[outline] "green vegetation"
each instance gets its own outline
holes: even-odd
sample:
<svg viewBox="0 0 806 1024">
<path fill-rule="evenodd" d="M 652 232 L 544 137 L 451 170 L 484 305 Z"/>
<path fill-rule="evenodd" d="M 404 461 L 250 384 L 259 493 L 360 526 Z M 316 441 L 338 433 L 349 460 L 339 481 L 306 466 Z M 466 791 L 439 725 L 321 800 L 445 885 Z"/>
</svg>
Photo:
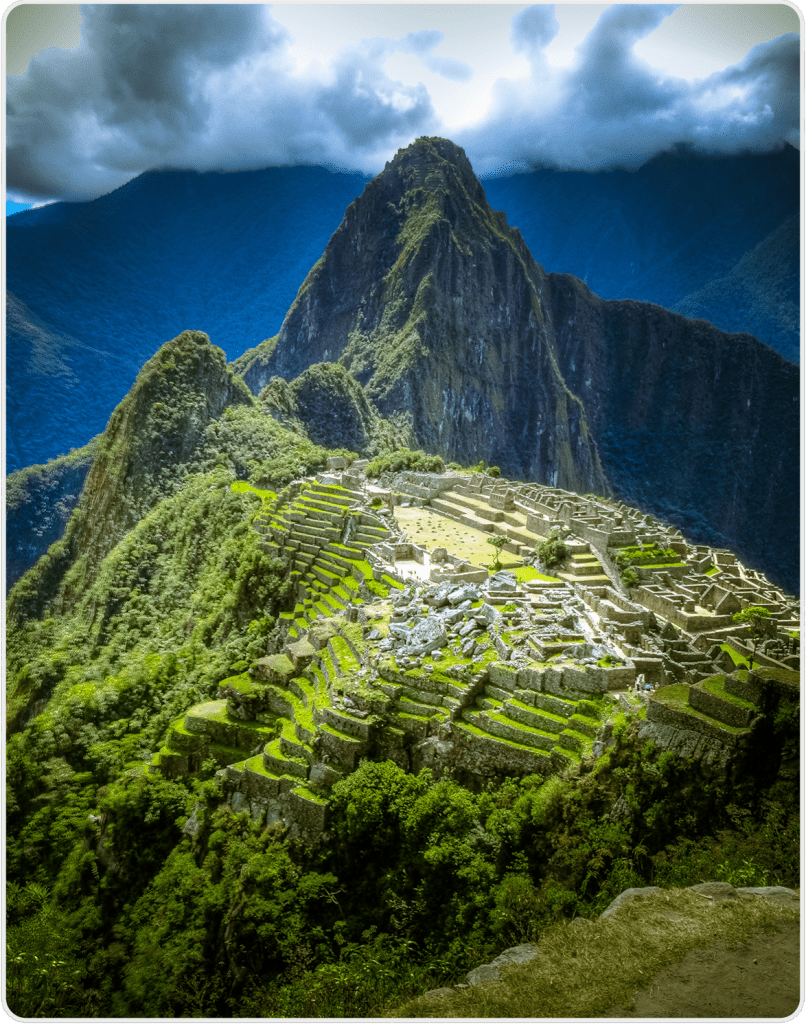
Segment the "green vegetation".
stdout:
<svg viewBox="0 0 806 1024">
<path fill-rule="evenodd" d="M 750 606 L 733 615 L 733 621 L 738 624 L 747 626 L 752 642 L 748 668 L 752 670 L 755 651 L 755 645 L 757 641 L 767 634 L 766 620 L 771 616 L 769 610 L 761 606 Z"/>
<path fill-rule="evenodd" d="M 681 564 L 680 556 L 671 548 L 659 548 L 655 543 L 641 547 L 637 546 L 630 546 L 618 548 L 614 559 L 618 568 L 622 570 L 635 566 L 664 566 Z"/>
<path fill-rule="evenodd" d="M 497 571 L 501 568 L 500 555 L 503 548 L 509 539 L 505 536 L 501 535 L 492 535 L 487 538 L 487 543 L 495 549 L 495 559 L 491 568 L 493 571 Z"/>
<path fill-rule="evenodd" d="M 289 432 L 238 391 L 238 402 L 199 426 L 193 447 L 166 472 L 132 463 L 143 501 L 136 524 L 107 537 L 95 563 L 80 563 L 68 537 L 20 581 L 9 599 L 7 651 L 7 1001 L 21 1017 L 374 1017 L 426 990 L 453 981 L 515 942 L 540 940 L 551 953 L 555 923 L 572 916 L 594 916 L 629 885 L 684 885 L 708 877 L 797 885 L 799 824 L 796 786 L 720 776 L 637 741 L 638 713 L 616 720 L 613 746 L 598 763 L 581 759 L 600 716 L 596 702 L 582 702 L 563 737 L 568 765 L 562 777 L 481 780 L 474 793 L 450 777 L 406 773 L 391 761 L 368 759 L 334 785 L 327 808 L 330 841 L 316 846 L 296 840 L 281 822 L 234 811 L 218 766 L 297 793 L 311 814 L 322 814 L 326 790 L 302 781 L 327 688 L 323 670 L 276 687 L 250 675 L 249 666 L 280 647 L 281 630 L 304 627 L 314 609 L 331 616 L 336 595 L 388 597 L 391 576 L 377 581 L 364 558 L 347 559 L 352 573 L 299 595 L 287 564 L 264 549 L 253 523 L 283 496 L 283 482 L 321 465 L 329 452 Z M 169 409 L 207 358 L 223 363 L 193 336 L 159 353 L 137 385 L 156 389 L 144 419 L 148 443 L 127 436 L 122 412 L 100 447 L 114 485 L 121 460 L 159 448 L 161 416 L 180 432 Z M 474 658 L 429 659 L 430 679 L 441 694 L 471 693 L 472 672 L 499 659 L 491 647 Z M 345 675 L 329 682 L 348 693 L 364 643 L 361 623 L 349 623 L 330 646 Z M 422 671 L 405 671 L 412 710 L 401 714 L 411 736 L 425 724 Z M 244 721 L 218 693 L 224 681 L 242 700 L 276 702 L 264 721 Z M 798 716 L 789 709 L 776 717 L 771 758 L 797 741 Z M 366 722 L 401 745 L 407 734 L 381 715 Z M 368 621 L 388 632 L 390 604 L 377 604 Z M 380 699 L 381 690 L 366 678 L 352 692 Z M 79 511 L 74 521 L 93 540 L 93 519 Z M 517 565 L 517 580 L 546 579 L 530 567 Z M 533 741 L 554 736 L 530 725 L 521 731 Z M 615 822 L 610 812 L 621 797 L 630 814 Z M 320 732 L 358 744 L 325 722 Z M 456 730 L 472 736 L 475 726 L 458 721 Z M 183 416 L 202 406 L 188 398 Z M 202 763 L 185 769 L 189 751 Z M 96 498 L 118 493 L 98 485 Z"/>
<path fill-rule="evenodd" d="M 549 538 L 545 541 L 538 543 L 536 550 L 537 555 L 541 562 L 547 569 L 551 569 L 560 564 L 568 555 L 568 550 L 566 546 L 559 538 L 559 530 L 554 528 Z"/>
<path fill-rule="evenodd" d="M 677 963 L 691 950 L 704 950 L 716 940 L 730 944 L 745 941 L 760 931 L 774 931 L 782 921 L 798 921 L 798 907 L 781 907 L 765 900 L 714 903 L 686 890 L 651 893 L 636 897 L 606 921 L 590 921 L 582 928 L 564 920 L 552 924 L 540 937 L 541 956 L 530 964 L 510 968 L 504 975 L 504 983 L 459 991 L 446 1000 L 417 999 L 395 1010 L 397 1017 L 454 1017 L 462 1019 L 527 1019 L 617 1016 L 616 1007 L 629 1008 L 634 994 L 661 971 Z"/>
<path fill-rule="evenodd" d="M 445 469 L 444 462 L 440 456 L 429 455 L 422 451 L 415 451 L 403 448 L 375 458 L 366 466 L 366 474 L 368 478 L 378 478 L 382 473 L 389 472 L 394 473 L 406 470 L 421 472 L 441 472 Z"/>
</svg>

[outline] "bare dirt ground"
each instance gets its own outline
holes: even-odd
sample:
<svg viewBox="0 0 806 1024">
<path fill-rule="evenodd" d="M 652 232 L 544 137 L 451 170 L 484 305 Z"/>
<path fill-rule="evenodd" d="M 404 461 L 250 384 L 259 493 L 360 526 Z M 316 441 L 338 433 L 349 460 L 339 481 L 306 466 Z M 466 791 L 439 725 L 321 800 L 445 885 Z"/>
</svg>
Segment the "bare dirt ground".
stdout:
<svg viewBox="0 0 806 1024">
<path fill-rule="evenodd" d="M 648 986 L 634 994 L 634 1008 L 615 1007 L 601 1016 L 617 1018 L 786 1018 L 796 1013 L 801 1002 L 800 941 L 800 923 L 782 922 L 777 933 L 760 933 L 730 950 L 724 941 L 708 948 L 690 951 L 683 960 L 656 975 Z"/>
</svg>

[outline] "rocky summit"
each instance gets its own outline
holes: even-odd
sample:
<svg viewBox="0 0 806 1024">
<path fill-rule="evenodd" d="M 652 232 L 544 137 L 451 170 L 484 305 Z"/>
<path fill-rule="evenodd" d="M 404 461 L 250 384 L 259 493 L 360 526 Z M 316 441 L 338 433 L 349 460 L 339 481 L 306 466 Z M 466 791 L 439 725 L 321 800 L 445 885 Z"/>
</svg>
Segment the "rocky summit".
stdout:
<svg viewBox="0 0 806 1024">
<path fill-rule="evenodd" d="M 551 323 L 547 317 L 546 280 L 518 232 L 508 226 L 504 214 L 493 212 L 464 152 L 446 140 L 426 138 L 400 153 L 349 208 L 320 260 L 307 277 L 276 338 L 243 355 L 234 365 L 256 394 L 276 375 L 293 379 L 315 361 L 341 362 L 362 385 L 383 415 L 407 412 L 419 445 L 449 458 L 467 462 L 484 458 L 519 476 L 545 480 L 576 491 L 601 490 L 605 479 L 581 403 L 567 387 L 558 366 Z"/>
<path fill-rule="evenodd" d="M 234 367 L 256 394 L 276 376 L 294 379 L 313 363 L 339 362 L 364 388 L 382 415 L 406 414 L 418 446 L 465 463 L 483 459 L 517 480 L 535 480 L 579 492 L 609 492 L 672 520 L 703 542 L 730 547 L 793 590 L 798 584 L 799 405 L 797 367 L 748 335 L 731 335 L 645 302 L 601 300 L 571 275 L 546 274 L 502 213 L 492 211 L 463 151 L 445 139 L 421 139 L 399 154 L 350 206 L 322 256 L 307 277 L 278 334 L 236 360 Z"/>
</svg>

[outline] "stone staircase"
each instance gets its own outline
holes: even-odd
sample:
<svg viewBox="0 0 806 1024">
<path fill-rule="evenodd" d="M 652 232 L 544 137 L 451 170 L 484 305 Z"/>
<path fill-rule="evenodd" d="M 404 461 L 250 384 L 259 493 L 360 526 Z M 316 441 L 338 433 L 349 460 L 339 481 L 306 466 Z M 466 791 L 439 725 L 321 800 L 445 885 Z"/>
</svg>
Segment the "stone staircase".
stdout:
<svg viewBox="0 0 806 1024">
<path fill-rule="evenodd" d="M 526 526 L 526 514 L 518 509 L 501 509 L 490 504 L 483 491 L 472 491 L 469 486 L 455 485 L 453 489 L 442 492 L 438 498 L 431 498 L 430 507 L 440 515 L 480 532 L 505 536 L 508 541 L 504 549 L 523 556 L 533 556 L 536 544 L 544 538 L 528 530 Z"/>
</svg>

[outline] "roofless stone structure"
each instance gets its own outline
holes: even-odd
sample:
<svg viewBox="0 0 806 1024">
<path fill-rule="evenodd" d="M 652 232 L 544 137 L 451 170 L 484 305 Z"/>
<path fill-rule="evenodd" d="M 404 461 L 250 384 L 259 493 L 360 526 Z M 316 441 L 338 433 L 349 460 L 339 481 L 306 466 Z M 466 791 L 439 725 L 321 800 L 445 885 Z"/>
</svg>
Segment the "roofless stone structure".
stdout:
<svg viewBox="0 0 806 1024">
<path fill-rule="evenodd" d="M 721 772 L 738 771 L 753 747 L 759 724 L 781 701 L 798 701 L 799 623 L 797 603 L 729 552 L 691 544 L 674 528 L 614 500 L 479 475 L 403 473 L 377 482 L 365 479 L 365 464 L 333 459 L 326 474 L 292 483 L 261 511 L 255 523 L 267 550 L 285 560 L 297 590 L 297 606 L 281 615 L 282 649 L 220 684 L 218 700 L 198 705 L 174 722 L 151 768 L 170 776 L 196 771 L 211 754 L 219 760 L 225 795 L 233 807 L 281 821 L 313 842 L 327 829 L 328 791 L 363 758 L 390 759 L 409 772 L 428 767 L 438 776 L 446 772 L 472 786 L 494 777 L 558 773 L 605 752 L 618 714 L 639 714 L 642 736 L 682 757 L 698 757 Z M 732 616 L 750 605 L 768 609 L 766 639 L 757 643 Z M 540 546 L 553 536 L 564 544 L 565 558 L 549 569 L 539 561 Z M 505 538 L 502 571 L 490 571 L 493 535 Z"/>
</svg>

